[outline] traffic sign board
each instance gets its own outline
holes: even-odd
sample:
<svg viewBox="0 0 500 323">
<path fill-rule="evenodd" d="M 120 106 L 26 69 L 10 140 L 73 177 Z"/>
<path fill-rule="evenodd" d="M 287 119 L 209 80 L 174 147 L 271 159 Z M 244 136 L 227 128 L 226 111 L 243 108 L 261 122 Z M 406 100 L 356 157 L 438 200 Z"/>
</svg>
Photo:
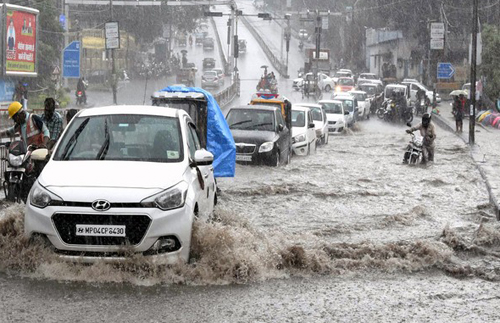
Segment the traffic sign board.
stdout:
<svg viewBox="0 0 500 323">
<path fill-rule="evenodd" d="M 68 78 L 80 78 L 80 41 L 73 41 L 64 49 L 63 54 L 63 77 Z"/>
<path fill-rule="evenodd" d="M 430 49 L 435 50 L 440 50 L 444 49 L 444 39 L 437 39 L 431 38 L 430 43 Z"/>
<path fill-rule="evenodd" d="M 438 63 L 437 68 L 437 78 L 440 79 L 448 79 L 452 77 L 455 73 L 455 70 L 452 64 L 450 63 Z"/>
<path fill-rule="evenodd" d="M 445 34 L 445 30 L 444 23 L 439 23 L 439 22 L 437 23 L 431 23 L 431 38 L 434 39 L 443 39 Z"/>
<path fill-rule="evenodd" d="M 106 45 L 106 49 L 116 49 L 120 48 L 119 26 L 118 22 L 108 22 L 106 23 L 105 24 L 105 33 Z"/>
</svg>

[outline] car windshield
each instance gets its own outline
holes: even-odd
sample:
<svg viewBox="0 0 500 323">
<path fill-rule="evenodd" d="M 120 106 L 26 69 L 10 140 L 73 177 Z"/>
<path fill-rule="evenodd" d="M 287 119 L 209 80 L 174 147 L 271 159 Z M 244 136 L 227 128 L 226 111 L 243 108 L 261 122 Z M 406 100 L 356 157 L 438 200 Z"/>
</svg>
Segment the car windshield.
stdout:
<svg viewBox="0 0 500 323">
<path fill-rule="evenodd" d="M 312 112 L 312 116 L 314 121 L 323 121 L 322 114 L 321 108 L 317 107 L 313 107 L 311 108 L 310 108 Z"/>
<path fill-rule="evenodd" d="M 347 99 L 338 99 L 342 101 L 344 106 L 347 111 L 352 112 L 354 111 L 354 107 L 353 100 Z"/>
<path fill-rule="evenodd" d="M 358 101 L 365 101 L 366 99 L 366 95 L 362 93 L 351 93 L 351 95 L 355 97 Z"/>
<path fill-rule="evenodd" d="M 217 76 L 217 72 L 213 71 L 208 71 L 204 72 L 203 76 L 205 77 L 209 76 L 207 77 L 215 77 Z"/>
<path fill-rule="evenodd" d="M 394 93 L 395 93 L 397 97 L 397 93 L 404 93 L 404 89 L 403 88 L 395 87 L 386 87 L 385 92 L 385 97 L 387 98 L 391 98 L 393 94 Z"/>
<path fill-rule="evenodd" d="M 359 86 L 360 89 L 365 92 L 369 95 L 373 95 L 376 94 L 376 87 L 374 86 L 366 86 L 363 85 Z"/>
<path fill-rule="evenodd" d="M 354 80 L 353 80 L 349 78 L 340 78 L 338 82 L 339 82 L 340 85 L 353 86 L 354 86 Z"/>
<path fill-rule="evenodd" d="M 359 77 L 361 78 L 366 79 L 376 79 L 376 76 L 372 74 L 363 74 Z"/>
<path fill-rule="evenodd" d="M 54 156 L 54 160 L 64 161 L 81 160 L 113 160 L 159 162 L 180 162 L 183 158 L 183 150 L 179 122 L 177 118 L 145 115 L 130 115 L 121 114 L 117 115 L 105 115 L 76 118 L 70 125 L 60 143 Z"/>
<path fill-rule="evenodd" d="M 340 103 L 322 103 L 323 108 L 327 114 L 342 114 L 342 104 Z"/>
<path fill-rule="evenodd" d="M 274 119 L 274 115 L 273 111 L 260 110 L 256 109 L 233 109 L 228 113 L 227 120 L 230 129 L 249 130 L 271 131 L 275 131 Z"/>
<path fill-rule="evenodd" d="M 337 77 L 348 77 L 351 75 L 347 72 L 338 72 L 334 75 Z"/>
<path fill-rule="evenodd" d="M 305 127 L 305 113 L 304 111 L 292 110 L 292 127 Z"/>
</svg>

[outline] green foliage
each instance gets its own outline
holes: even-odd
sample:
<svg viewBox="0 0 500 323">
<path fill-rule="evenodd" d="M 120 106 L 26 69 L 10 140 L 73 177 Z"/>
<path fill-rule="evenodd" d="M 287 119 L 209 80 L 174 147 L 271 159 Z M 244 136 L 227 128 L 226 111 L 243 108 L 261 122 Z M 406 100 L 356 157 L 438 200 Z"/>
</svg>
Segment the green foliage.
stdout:
<svg viewBox="0 0 500 323">
<path fill-rule="evenodd" d="M 496 26 L 490 25 L 486 25 L 483 30 L 482 35 L 482 41 L 483 45 L 482 58 L 481 72 L 486 78 L 485 93 L 491 98 L 496 98 L 500 97 L 500 56 L 497 51 L 500 47 L 500 29 Z"/>
<path fill-rule="evenodd" d="M 59 62 L 62 44 L 62 33 L 63 31 L 58 21 L 58 15 L 57 2 L 53 0 L 34 1 L 32 6 L 40 11 L 39 17 L 38 56 L 38 71 L 39 75 L 37 82 L 39 87 L 52 89 L 54 85 L 51 76 L 54 67 Z"/>
</svg>

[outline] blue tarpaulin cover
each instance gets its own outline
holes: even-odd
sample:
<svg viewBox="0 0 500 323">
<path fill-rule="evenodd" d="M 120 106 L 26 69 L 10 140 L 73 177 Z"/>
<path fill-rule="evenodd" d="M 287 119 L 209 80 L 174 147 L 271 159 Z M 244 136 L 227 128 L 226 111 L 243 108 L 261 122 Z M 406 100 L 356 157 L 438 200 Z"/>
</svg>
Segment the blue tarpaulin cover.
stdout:
<svg viewBox="0 0 500 323">
<path fill-rule="evenodd" d="M 236 148 L 234 140 L 228 125 L 217 102 L 213 97 L 212 94 L 200 88 L 193 87 L 170 86 L 159 91 L 163 92 L 191 92 L 202 93 L 207 101 L 207 150 L 211 152 L 214 156 L 214 160 L 213 164 L 215 177 L 234 177 L 235 171 Z"/>
</svg>

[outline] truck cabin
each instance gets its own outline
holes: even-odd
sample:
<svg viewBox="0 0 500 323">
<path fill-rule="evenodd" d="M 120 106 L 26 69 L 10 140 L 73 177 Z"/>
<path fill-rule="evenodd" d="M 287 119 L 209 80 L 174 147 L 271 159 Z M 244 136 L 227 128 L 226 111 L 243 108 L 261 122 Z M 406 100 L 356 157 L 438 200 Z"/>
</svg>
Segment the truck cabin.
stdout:
<svg viewBox="0 0 500 323">
<path fill-rule="evenodd" d="M 182 109 L 188 113 L 196 126 L 196 129 L 200 138 L 202 148 L 207 148 L 207 101 L 205 97 L 202 93 L 192 92 L 164 92 L 160 91 L 154 93 L 151 98 L 153 106 L 166 106 L 173 108 Z"/>
</svg>

